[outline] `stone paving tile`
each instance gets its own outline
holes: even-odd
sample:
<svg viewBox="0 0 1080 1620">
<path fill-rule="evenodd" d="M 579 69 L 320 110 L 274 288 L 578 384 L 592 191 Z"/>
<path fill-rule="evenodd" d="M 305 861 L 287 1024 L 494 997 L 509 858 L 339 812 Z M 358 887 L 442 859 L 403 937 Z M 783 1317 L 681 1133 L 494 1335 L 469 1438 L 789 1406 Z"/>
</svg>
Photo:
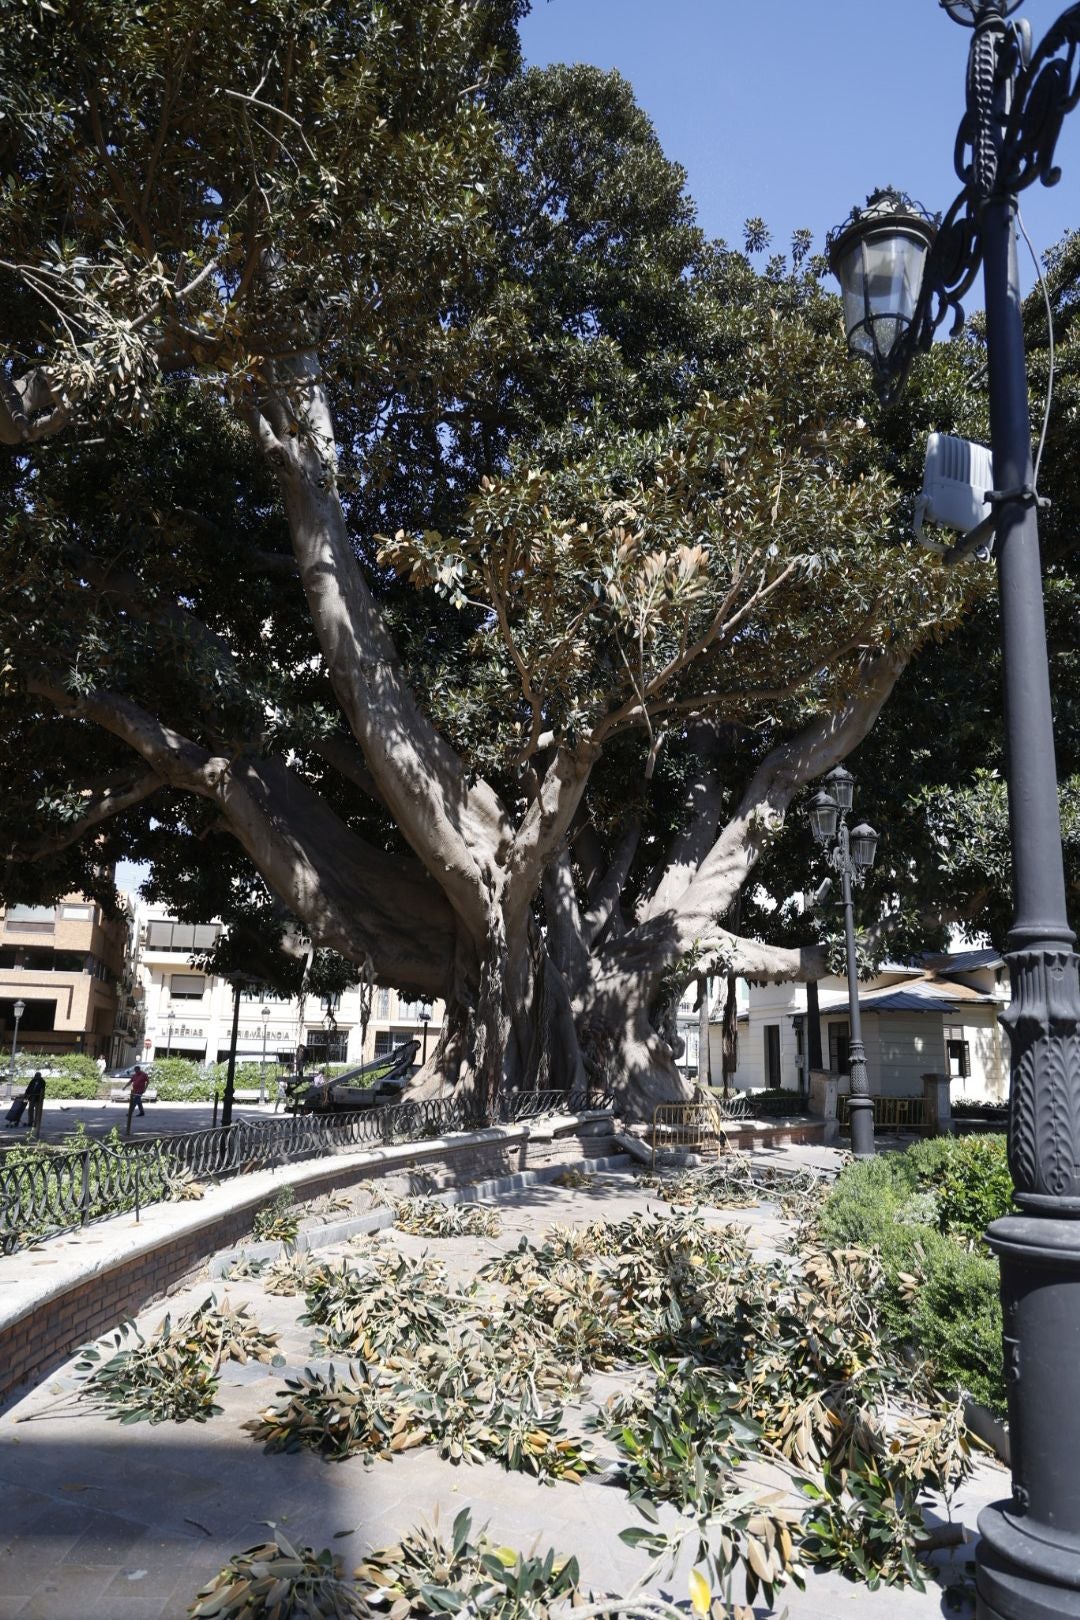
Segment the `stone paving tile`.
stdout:
<svg viewBox="0 0 1080 1620">
<path fill-rule="evenodd" d="M 45 1552 L 39 1565 L 37 1586 L 21 1607 L 12 1612 L 21 1620 L 82 1620 L 91 1606 L 97 1601 L 114 1572 L 99 1567 L 74 1565 L 50 1566 Z"/>
<path fill-rule="evenodd" d="M 113 1514 L 101 1513 L 93 1516 L 84 1531 L 65 1553 L 60 1561 L 61 1565 L 72 1564 L 81 1566 L 110 1567 L 140 1559 L 139 1544 L 146 1539 L 147 1524 Z"/>
</svg>

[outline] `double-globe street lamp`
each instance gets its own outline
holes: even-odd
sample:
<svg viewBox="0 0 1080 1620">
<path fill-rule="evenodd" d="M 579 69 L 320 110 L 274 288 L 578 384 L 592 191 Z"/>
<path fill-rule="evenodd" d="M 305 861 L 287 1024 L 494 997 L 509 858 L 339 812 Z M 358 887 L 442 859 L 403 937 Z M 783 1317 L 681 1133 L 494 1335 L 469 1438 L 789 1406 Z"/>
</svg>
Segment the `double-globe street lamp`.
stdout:
<svg viewBox="0 0 1080 1620">
<path fill-rule="evenodd" d="M 259 1098 L 260 1106 L 266 1102 L 265 1084 L 265 1074 L 268 1030 L 268 1026 L 271 1015 L 271 1008 L 267 1005 L 263 1005 L 261 1009 L 262 1029 L 262 1051 L 260 1067 L 260 1075 Z"/>
<path fill-rule="evenodd" d="M 8 1093 L 10 1097 L 13 1087 L 15 1072 L 18 1032 L 21 1020 L 25 1011 L 25 1003 L 21 998 L 16 1000 L 13 1006 L 14 1024 L 10 1057 L 8 1084 Z"/>
<path fill-rule="evenodd" d="M 847 818 L 852 809 L 854 796 L 854 776 L 840 765 L 825 777 L 826 788 L 815 795 L 808 809 L 814 839 L 825 849 L 828 863 L 841 879 L 849 1002 L 849 1113 L 853 1154 L 862 1159 L 875 1154 L 873 1103 L 871 1097 L 861 1029 L 854 923 L 853 887 L 861 885 L 874 860 L 879 835 L 865 822 L 848 831 Z"/>
<path fill-rule="evenodd" d="M 973 29 L 967 77 L 967 105 L 956 142 L 956 167 L 963 188 L 943 218 L 932 218 L 900 192 L 877 192 L 829 239 L 830 258 L 841 284 L 850 347 L 871 362 L 884 400 L 896 398 L 915 353 L 927 349 L 946 314 L 962 322 L 961 299 L 983 265 L 994 491 L 988 493 L 995 521 L 1004 677 L 1004 707 L 1015 916 L 1007 947 L 1013 999 L 1004 1019 L 1010 1035 L 1009 1161 L 1021 1214 L 993 1222 L 986 1237 L 1001 1263 L 1005 1368 L 1010 1422 L 1013 1498 L 983 1510 L 977 1554 L 977 1606 L 982 1620 L 1069 1620 L 1080 1615 L 1080 978 L 1066 908 L 1040 562 L 1016 239 L 1017 193 L 1035 181 L 1056 183 L 1055 149 L 1064 116 L 1080 101 L 1080 4 L 1066 9 L 1033 53 L 1026 24 L 1010 22 L 1016 0 L 938 0 L 955 21 Z"/>
</svg>

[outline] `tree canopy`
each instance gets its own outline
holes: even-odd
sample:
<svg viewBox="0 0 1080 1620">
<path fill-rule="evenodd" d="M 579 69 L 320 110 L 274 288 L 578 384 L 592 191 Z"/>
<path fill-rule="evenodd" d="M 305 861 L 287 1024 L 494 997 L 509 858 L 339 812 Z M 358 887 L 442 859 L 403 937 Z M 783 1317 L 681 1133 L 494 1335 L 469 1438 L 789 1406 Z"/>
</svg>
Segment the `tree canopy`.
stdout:
<svg viewBox="0 0 1080 1620">
<path fill-rule="evenodd" d="M 283 904 L 315 942 L 407 991 L 445 997 L 449 1016 L 430 1077 L 480 1087 L 607 1078 L 636 1105 L 675 1083 L 663 1015 L 691 974 L 724 965 L 758 976 L 820 971 L 821 957 L 742 936 L 724 924 L 751 871 L 770 860 L 794 797 L 866 736 L 916 650 L 952 629 L 988 589 L 977 565 L 950 571 L 898 540 L 911 467 L 897 447 L 933 396 L 961 389 L 950 361 L 900 422 L 881 427 L 864 377 L 850 365 L 805 235 L 759 270 L 752 255 L 701 238 L 683 183 L 621 77 L 586 68 L 521 71 L 513 0 L 371 0 L 361 4 L 57 2 L 15 9 L 33 25 L 0 32 L 0 335 L 0 438 L 7 505 L 3 561 L 6 894 L 101 888 L 112 860 L 149 859 L 154 894 L 206 915 Z"/>
</svg>

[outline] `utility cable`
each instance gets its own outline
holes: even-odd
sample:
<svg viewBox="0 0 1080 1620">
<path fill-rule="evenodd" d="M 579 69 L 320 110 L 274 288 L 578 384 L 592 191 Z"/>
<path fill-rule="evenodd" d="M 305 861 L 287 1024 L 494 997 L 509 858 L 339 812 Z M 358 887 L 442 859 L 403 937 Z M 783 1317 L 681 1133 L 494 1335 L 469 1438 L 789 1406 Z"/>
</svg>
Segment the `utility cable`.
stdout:
<svg viewBox="0 0 1080 1620">
<path fill-rule="evenodd" d="M 1028 249 L 1043 293 L 1047 316 L 1049 372 L 1041 432 L 1034 462 L 1033 487 L 1037 494 L 1040 466 L 1047 433 L 1054 388 L 1056 355 L 1051 301 L 1042 265 L 1026 229 L 1021 210 L 1017 205 L 1017 221 L 1019 230 Z"/>
</svg>

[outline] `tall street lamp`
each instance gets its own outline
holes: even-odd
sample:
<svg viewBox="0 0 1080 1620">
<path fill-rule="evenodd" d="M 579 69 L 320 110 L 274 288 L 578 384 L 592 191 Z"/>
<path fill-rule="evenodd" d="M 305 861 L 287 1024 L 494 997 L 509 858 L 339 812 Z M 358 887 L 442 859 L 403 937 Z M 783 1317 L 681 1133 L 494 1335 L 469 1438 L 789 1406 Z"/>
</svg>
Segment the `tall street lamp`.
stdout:
<svg viewBox="0 0 1080 1620">
<path fill-rule="evenodd" d="M 878 834 L 864 822 L 848 832 L 847 820 L 854 798 L 854 776 L 840 765 L 824 778 L 828 791 L 819 791 L 810 802 L 809 815 L 814 838 L 826 851 L 827 862 L 841 878 L 845 931 L 850 1026 L 849 1049 L 849 1111 L 853 1154 L 860 1158 L 875 1156 L 873 1104 L 870 1092 L 862 1035 L 858 991 L 858 975 L 854 928 L 853 887 L 861 885 L 875 858 Z"/>
<path fill-rule="evenodd" d="M 263 1024 L 262 1037 L 262 1053 L 260 1069 L 260 1091 L 259 1100 L 261 1106 L 265 1103 L 265 1073 L 268 1023 L 271 1016 L 271 1008 L 264 1004 L 261 1010 L 261 1015 Z"/>
<path fill-rule="evenodd" d="M 166 1016 L 167 1036 L 167 1059 L 171 1058 L 171 1043 L 175 1018 L 175 1012 L 171 1007 Z"/>
<path fill-rule="evenodd" d="M 927 348 L 948 312 L 962 323 L 961 298 L 983 267 L 1000 611 L 1014 912 L 1007 950 L 1013 998 L 1004 1018 L 1010 1037 L 1009 1161 L 1021 1214 L 993 1222 L 986 1237 L 1000 1259 L 1013 1497 L 983 1510 L 977 1552 L 977 1613 L 984 1620 L 1066 1620 L 1080 1616 L 1080 980 L 1066 909 L 1050 696 L 1016 242 L 1017 193 L 1035 181 L 1056 183 L 1055 149 L 1063 118 L 1080 100 L 1080 4 L 1065 10 L 1033 53 L 1025 24 L 1009 22 L 1018 0 L 939 0 L 955 22 L 972 28 L 965 109 L 956 144 L 956 167 L 963 188 L 942 219 L 932 218 L 899 192 L 877 192 L 830 239 L 831 262 L 841 284 L 850 347 L 870 361 L 885 400 L 897 397 L 914 354 Z"/>
<path fill-rule="evenodd" d="M 14 1024 L 9 1067 L 9 1095 L 13 1086 L 15 1071 L 16 1055 L 19 1026 L 26 1008 L 24 1002 L 21 998 L 16 1000 L 13 1006 Z"/>
<path fill-rule="evenodd" d="M 421 1068 L 426 1064 L 426 1058 L 428 1034 L 428 1029 L 432 1016 L 433 1009 L 428 1001 L 422 1001 L 418 1010 L 418 1017 L 423 1027 L 423 1038 Z"/>
</svg>

